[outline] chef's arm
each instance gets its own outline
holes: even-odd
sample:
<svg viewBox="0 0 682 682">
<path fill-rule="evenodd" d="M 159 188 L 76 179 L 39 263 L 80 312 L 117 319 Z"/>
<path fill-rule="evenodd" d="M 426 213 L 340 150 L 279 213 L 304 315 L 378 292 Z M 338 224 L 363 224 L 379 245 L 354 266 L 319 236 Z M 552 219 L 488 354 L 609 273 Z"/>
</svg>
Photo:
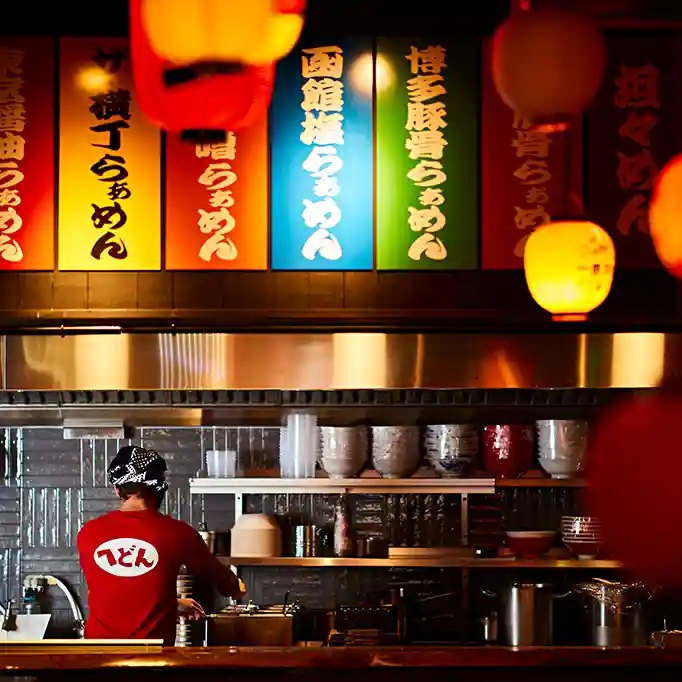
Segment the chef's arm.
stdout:
<svg viewBox="0 0 682 682">
<path fill-rule="evenodd" d="M 228 566 L 224 565 L 212 554 L 198 533 L 192 529 L 192 540 L 188 543 L 185 564 L 189 573 L 199 576 L 211 584 L 222 596 L 238 599 L 244 595 L 245 591 L 241 582 Z"/>
</svg>

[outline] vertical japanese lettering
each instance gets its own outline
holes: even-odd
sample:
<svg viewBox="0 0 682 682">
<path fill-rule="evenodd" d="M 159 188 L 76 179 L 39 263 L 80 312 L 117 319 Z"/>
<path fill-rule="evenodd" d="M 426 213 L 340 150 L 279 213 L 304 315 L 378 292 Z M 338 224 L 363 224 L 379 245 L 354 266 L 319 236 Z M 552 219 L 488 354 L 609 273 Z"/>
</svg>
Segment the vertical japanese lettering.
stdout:
<svg viewBox="0 0 682 682">
<path fill-rule="evenodd" d="M 22 200 L 20 190 L 20 186 L 25 177 L 22 171 L 22 162 L 24 158 L 26 141 L 23 134 L 26 126 L 25 98 L 22 93 L 24 85 L 23 71 L 24 55 L 23 50 L 0 47 L 0 259 L 13 263 L 19 263 L 25 258 L 19 233 L 23 226 L 20 205 Z"/>
<path fill-rule="evenodd" d="M 617 178 L 620 187 L 629 193 L 629 197 L 625 205 L 620 210 L 616 225 L 618 232 L 626 237 L 633 228 L 647 235 L 649 231 L 648 213 L 650 194 L 659 169 L 650 149 L 650 135 L 657 122 L 657 112 L 661 106 L 659 92 L 659 70 L 651 64 L 636 66 L 620 64 L 620 74 L 615 79 L 615 88 L 614 105 L 625 114 L 618 131 L 623 144 L 622 150 L 617 151 Z"/>
<path fill-rule="evenodd" d="M 343 166 L 343 159 L 338 148 L 344 145 L 343 109 L 344 103 L 344 87 L 342 80 L 344 65 L 342 49 L 336 45 L 301 50 L 301 75 L 303 79 L 301 108 L 304 116 L 299 140 L 312 148 L 302 165 L 313 181 L 312 194 L 315 198 L 303 200 L 302 218 L 306 227 L 313 230 L 302 246 L 301 253 L 304 258 L 311 261 L 318 256 L 327 260 L 337 261 L 343 256 L 343 248 L 334 232 L 342 218 L 342 211 L 336 200 L 341 191 L 337 175 Z"/>
<path fill-rule="evenodd" d="M 408 179 L 419 189 L 419 206 L 409 206 L 407 219 L 410 230 L 418 234 L 408 248 L 408 258 L 417 261 L 423 257 L 430 260 L 440 261 L 447 258 L 447 248 L 439 234 L 446 226 L 446 218 L 443 207 L 446 201 L 446 197 L 441 186 L 447 179 L 442 162 L 444 150 L 448 143 L 444 132 L 448 124 L 446 105 L 442 98 L 447 93 L 444 83 L 443 71 L 447 68 L 446 49 L 441 46 L 428 46 L 422 50 L 411 44 L 409 54 L 405 55 L 410 67 L 410 76 L 406 82 L 408 97 L 405 126 L 407 133 L 405 144 L 410 160 L 415 162 L 407 174 Z"/>
<path fill-rule="evenodd" d="M 230 209 L 235 203 L 231 187 L 237 181 L 238 177 L 230 162 L 236 159 L 236 136 L 232 133 L 228 133 L 225 143 L 200 144 L 195 147 L 195 157 L 210 159 L 197 181 L 209 192 L 208 202 L 210 210 L 198 209 L 199 216 L 197 224 L 202 234 L 209 235 L 201 246 L 198 256 L 208 264 L 214 256 L 220 260 L 230 261 L 238 258 L 238 250 L 232 239 L 228 236 L 236 226 L 236 221 Z"/>
<path fill-rule="evenodd" d="M 514 206 L 514 225 L 522 233 L 516 243 L 514 253 L 519 259 L 523 257 L 527 239 L 535 228 L 550 221 L 551 217 L 547 211 L 547 205 L 550 200 L 549 187 L 552 175 L 549 169 L 548 159 L 552 140 L 548 134 L 532 130 L 529 120 L 515 115 L 513 126 L 514 134 L 511 143 L 520 164 L 512 174 L 524 187 L 524 200 L 520 206 Z"/>
<path fill-rule="evenodd" d="M 123 235 L 120 231 L 128 222 L 125 203 L 133 195 L 128 180 L 129 175 L 123 150 L 124 132 L 130 128 L 131 110 L 131 93 L 128 89 L 113 88 L 90 96 L 89 111 L 97 122 L 89 129 L 94 134 L 91 146 L 103 150 L 101 158 L 90 166 L 90 170 L 105 186 L 105 201 L 100 204 L 91 203 L 92 211 L 91 219 L 93 226 L 99 233 L 90 252 L 92 257 L 99 260 L 104 256 L 117 260 L 125 260 L 129 254 Z M 113 77 L 120 71 L 126 56 L 123 52 L 119 51 L 109 53 L 99 50 L 91 57 L 93 63 Z"/>
</svg>

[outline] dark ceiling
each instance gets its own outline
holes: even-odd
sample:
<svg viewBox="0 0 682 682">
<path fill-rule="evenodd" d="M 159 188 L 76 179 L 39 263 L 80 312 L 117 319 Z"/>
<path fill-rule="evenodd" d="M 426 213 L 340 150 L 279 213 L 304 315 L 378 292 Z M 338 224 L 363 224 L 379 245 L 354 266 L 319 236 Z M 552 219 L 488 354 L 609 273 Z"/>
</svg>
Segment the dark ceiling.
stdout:
<svg viewBox="0 0 682 682">
<path fill-rule="evenodd" d="M 490 33 L 509 11 L 509 0 L 431 0 L 423 5 L 425 9 L 421 9 L 419 2 L 409 3 L 392 0 L 308 0 L 308 24 L 316 33 L 355 34 L 382 34 L 437 31 L 442 35 L 444 29 L 453 33 Z M 124 35 L 127 31 L 127 0 L 110 0 L 106 2 L 84 2 L 80 0 L 60 0 L 43 4 L 35 0 L 26 0 L 16 3 L 5 3 L 3 7 L 3 25 L 0 34 L 69 35 Z"/>
<path fill-rule="evenodd" d="M 509 12 L 510 0 L 430 0 L 426 2 L 400 2 L 396 0 L 308 0 L 307 21 L 309 28 L 317 34 L 351 35 L 366 34 L 377 35 L 447 33 L 489 35 Z M 22 0 L 4 4 L 1 35 L 124 35 L 127 31 L 127 12 L 128 0 L 110 0 L 106 2 L 84 2 L 80 0 L 59 0 L 49 3 L 44 0 Z M 531 6 L 556 5 L 588 11 L 603 17 L 622 16 L 682 21 L 682 0 L 531 0 Z"/>
</svg>

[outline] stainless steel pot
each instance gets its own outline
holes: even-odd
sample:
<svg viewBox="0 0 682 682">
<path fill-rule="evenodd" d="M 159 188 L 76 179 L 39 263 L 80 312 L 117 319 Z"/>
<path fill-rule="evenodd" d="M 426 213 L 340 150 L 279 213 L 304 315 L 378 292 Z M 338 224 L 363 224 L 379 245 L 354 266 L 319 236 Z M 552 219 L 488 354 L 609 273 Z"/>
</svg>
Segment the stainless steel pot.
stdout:
<svg viewBox="0 0 682 682">
<path fill-rule="evenodd" d="M 206 625 L 205 640 L 208 646 L 292 646 L 294 642 L 294 615 L 287 612 L 284 606 L 272 606 L 251 610 L 230 608 L 218 613 L 208 615 L 205 621 Z"/>
<path fill-rule="evenodd" d="M 514 582 L 502 590 L 499 596 L 501 616 L 500 625 L 500 633 L 505 643 L 510 646 L 547 646 L 553 644 L 553 607 L 554 599 L 567 595 L 554 595 L 554 586 L 547 583 L 530 583 Z M 498 597 L 493 592 L 483 591 L 487 596 Z"/>
<path fill-rule="evenodd" d="M 642 584 L 629 584 L 615 583 L 599 579 L 592 582 L 579 584 L 575 589 L 584 597 L 584 605 L 591 642 L 594 646 L 607 647 L 632 646 L 645 646 L 649 644 L 650 624 L 649 604 L 652 595 L 648 588 Z"/>
</svg>

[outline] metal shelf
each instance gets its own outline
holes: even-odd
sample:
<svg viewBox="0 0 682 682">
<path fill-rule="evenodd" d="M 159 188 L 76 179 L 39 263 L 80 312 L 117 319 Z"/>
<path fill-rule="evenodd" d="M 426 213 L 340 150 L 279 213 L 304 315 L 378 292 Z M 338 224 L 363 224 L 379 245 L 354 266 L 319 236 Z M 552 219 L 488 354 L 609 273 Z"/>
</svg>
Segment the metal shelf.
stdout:
<svg viewBox="0 0 682 682">
<path fill-rule="evenodd" d="M 592 570 L 603 569 L 617 569 L 621 567 L 620 562 L 607 560 L 546 559 L 522 560 L 511 558 L 469 558 L 445 555 L 438 557 L 417 557 L 370 559 L 364 558 L 308 557 L 304 558 L 290 557 L 256 558 L 240 558 L 218 557 L 221 562 L 233 566 L 310 567 L 414 567 L 468 568 L 547 569 L 588 569 Z"/>
<path fill-rule="evenodd" d="M 313 479 L 253 478 L 232 478 L 228 479 L 210 478 L 194 478 L 190 480 L 190 493 L 195 494 L 252 494 L 297 493 L 323 494 L 346 493 L 368 494 L 373 493 L 428 493 L 437 494 L 482 493 L 489 494 L 495 492 L 495 480 L 491 478 L 479 479 L 451 479 L 429 478 L 384 479 L 369 478 L 339 479 L 317 478 Z"/>
<path fill-rule="evenodd" d="M 588 486 L 584 479 L 561 479 L 541 478 L 521 478 L 495 479 L 495 487 L 498 488 L 563 488 L 580 488 Z"/>
</svg>

